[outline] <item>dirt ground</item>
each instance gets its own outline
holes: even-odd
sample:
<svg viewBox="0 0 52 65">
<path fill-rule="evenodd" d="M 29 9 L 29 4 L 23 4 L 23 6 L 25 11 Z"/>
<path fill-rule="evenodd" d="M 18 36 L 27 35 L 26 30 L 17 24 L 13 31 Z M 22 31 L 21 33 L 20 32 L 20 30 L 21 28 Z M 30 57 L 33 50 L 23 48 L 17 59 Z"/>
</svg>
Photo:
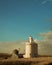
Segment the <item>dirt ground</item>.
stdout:
<svg viewBox="0 0 52 65">
<path fill-rule="evenodd" d="M 16 58 L 18 59 L 12 58 L 4 59 L 0 59 L 0 65 L 52 65 L 52 57 L 37 57 L 35 58 Z"/>
</svg>

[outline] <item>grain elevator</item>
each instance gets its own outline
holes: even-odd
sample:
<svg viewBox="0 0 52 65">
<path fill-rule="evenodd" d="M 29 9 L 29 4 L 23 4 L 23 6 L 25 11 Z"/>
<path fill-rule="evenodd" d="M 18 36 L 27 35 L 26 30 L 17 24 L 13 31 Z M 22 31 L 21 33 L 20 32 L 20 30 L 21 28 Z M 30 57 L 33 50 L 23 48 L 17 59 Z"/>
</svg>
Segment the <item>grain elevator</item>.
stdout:
<svg viewBox="0 0 52 65">
<path fill-rule="evenodd" d="M 38 46 L 36 42 L 35 42 L 31 36 L 29 37 L 27 42 L 25 42 L 25 55 L 23 55 L 24 58 L 28 58 L 35 57 L 38 55 Z"/>
</svg>

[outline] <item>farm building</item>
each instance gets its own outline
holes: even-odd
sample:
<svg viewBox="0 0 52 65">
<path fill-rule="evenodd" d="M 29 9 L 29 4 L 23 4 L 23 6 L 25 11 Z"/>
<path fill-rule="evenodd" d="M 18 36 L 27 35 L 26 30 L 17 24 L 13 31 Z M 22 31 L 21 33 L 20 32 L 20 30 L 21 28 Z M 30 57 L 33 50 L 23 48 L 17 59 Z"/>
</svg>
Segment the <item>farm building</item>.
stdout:
<svg viewBox="0 0 52 65">
<path fill-rule="evenodd" d="M 31 36 L 27 39 L 29 40 L 25 43 L 26 45 L 25 51 L 25 55 L 23 55 L 24 58 L 28 58 L 35 57 L 38 55 L 38 44 L 37 46 L 36 42 L 34 42 L 33 38 Z"/>
</svg>

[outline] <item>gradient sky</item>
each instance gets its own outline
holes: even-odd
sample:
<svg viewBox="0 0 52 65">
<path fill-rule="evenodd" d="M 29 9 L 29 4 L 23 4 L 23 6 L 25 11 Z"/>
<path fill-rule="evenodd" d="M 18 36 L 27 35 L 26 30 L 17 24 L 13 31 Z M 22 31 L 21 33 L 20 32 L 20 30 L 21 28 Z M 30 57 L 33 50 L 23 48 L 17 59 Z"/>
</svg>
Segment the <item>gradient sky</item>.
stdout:
<svg viewBox="0 0 52 65">
<path fill-rule="evenodd" d="M 30 35 L 34 37 L 34 38 L 41 39 L 41 38 L 37 36 L 40 32 L 45 32 L 50 31 L 49 27 L 50 29 L 50 23 L 46 21 L 50 18 L 52 18 L 52 0 L 0 0 L 0 41 L 10 41 L 25 40 L 29 35 L 30 37 Z"/>
</svg>

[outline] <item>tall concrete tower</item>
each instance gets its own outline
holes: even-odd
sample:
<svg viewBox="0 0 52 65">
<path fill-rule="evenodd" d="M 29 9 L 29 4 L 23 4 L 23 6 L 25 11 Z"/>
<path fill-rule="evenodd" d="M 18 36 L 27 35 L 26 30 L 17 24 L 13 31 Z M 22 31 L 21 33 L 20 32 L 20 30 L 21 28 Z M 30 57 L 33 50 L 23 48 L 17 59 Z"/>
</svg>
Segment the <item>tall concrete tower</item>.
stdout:
<svg viewBox="0 0 52 65">
<path fill-rule="evenodd" d="M 37 46 L 36 42 L 34 42 L 33 38 L 30 36 L 28 39 L 28 41 L 26 43 L 25 53 L 24 58 L 29 58 L 34 57 L 38 55 L 38 44 Z"/>
</svg>

